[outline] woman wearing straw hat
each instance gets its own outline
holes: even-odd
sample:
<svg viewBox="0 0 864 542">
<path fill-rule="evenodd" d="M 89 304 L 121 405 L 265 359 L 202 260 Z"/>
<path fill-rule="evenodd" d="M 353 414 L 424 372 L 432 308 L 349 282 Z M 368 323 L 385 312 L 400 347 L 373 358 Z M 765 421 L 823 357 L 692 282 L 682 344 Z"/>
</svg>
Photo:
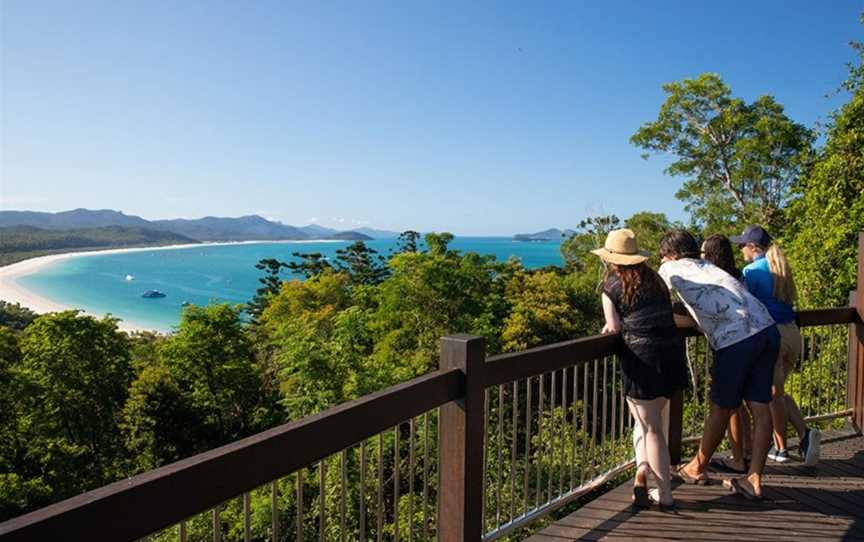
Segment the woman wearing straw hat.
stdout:
<svg viewBox="0 0 864 542">
<path fill-rule="evenodd" d="M 635 507 L 648 507 L 652 501 L 657 502 L 663 510 L 674 505 L 671 490 L 670 458 L 666 438 L 669 399 L 674 392 L 685 387 L 687 380 L 683 340 L 677 332 L 668 289 L 661 278 L 645 263 L 647 256 L 638 249 L 635 233 L 628 229 L 619 229 L 609 233 L 603 248 L 592 251 L 607 264 L 602 284 L 602 301 L 606 323 L 602 333 L 621 333 L 625 348 L 620 357 L 624 390 L 630 410 L 635 421 L 633 441 L 636 453 L 637 469 L 634 485 L 633 502 Z M 647 490 L 647 475 L 651 471 L 658 487 L 649 494 Z"/>
</svg>

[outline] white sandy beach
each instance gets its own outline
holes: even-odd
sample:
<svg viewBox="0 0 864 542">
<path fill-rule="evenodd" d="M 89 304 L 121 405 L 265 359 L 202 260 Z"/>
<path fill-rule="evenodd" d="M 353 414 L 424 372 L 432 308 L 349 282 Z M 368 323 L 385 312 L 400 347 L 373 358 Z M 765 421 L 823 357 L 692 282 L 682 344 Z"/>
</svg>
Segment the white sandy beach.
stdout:
<svg viewBox="0 0 864 542">
<path fill-rule="evenodd" d="M 283 241 L 261 240 L 252 241 L 222 242 L 170 245 L 151 247 L 122 248 L 58 254 L 42 256 L 0 267 L 0 300 L 19 304 L 39 314 L 68 310 L 76 308 L 64 305 L 55 301 L 39 295 L 23 287 L 17 280 L 22 277 L 36 273 L 58 262 L 69 259 L 90 256 L 132 252 L 179 249 L 193 247 L 229 245 L 239 244 L 282 243 L 296 243 L 345 242 L 338 240 L 290 240 Z M 121 330 L 129 332 L 136 331 L 163 331 L 122 319 L 117 325 Z M 105 315 L 82 311 L 93 316 L 101 317 Z M 119 319 L 122 315 L 115 315 Z"/>
</svg>

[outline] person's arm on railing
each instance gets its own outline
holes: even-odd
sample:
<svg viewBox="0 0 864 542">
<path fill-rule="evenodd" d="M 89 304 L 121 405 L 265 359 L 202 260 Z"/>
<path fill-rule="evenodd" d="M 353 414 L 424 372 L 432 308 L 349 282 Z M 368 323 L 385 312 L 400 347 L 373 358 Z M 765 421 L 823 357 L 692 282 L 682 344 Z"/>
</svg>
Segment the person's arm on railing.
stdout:
<svg viewBox="0 0 864 542">
<path fill-rule="evenodd" d="M 691 328 L 698 327 L 697 323 L 689 313 L 683 303 L 677 302 L 673 304 L 673 315 L 677 328 Z"/>
<path fill-rule="evenodd" d="M 612 334 L 620 332 L 621 328 L 620 318 L 612 301 L 605 292 L 602 295 L 602 301 L 605 323 L 601 331 L 602 334 Z"/>
</svg>

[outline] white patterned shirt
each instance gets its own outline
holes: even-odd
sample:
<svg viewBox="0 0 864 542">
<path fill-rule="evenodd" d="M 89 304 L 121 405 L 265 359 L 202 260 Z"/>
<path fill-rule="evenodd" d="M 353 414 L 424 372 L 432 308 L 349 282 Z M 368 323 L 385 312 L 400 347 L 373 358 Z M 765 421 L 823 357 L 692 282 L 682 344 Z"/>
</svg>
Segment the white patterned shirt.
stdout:
<svg viewBox="0 0 864 542">
<path fill-rule="evenodd" d="M 718 267 L 704 260 L 684 258 L 663 263 L 659 269 L 658 273 L 670 289 L 676 292 L 706 336 L 712 349 L 719 350 L 741 341 L 769 327 L 775 323 L 765 307 L 757 298 L 748 292 L 745 285 Z"/>
</svg>

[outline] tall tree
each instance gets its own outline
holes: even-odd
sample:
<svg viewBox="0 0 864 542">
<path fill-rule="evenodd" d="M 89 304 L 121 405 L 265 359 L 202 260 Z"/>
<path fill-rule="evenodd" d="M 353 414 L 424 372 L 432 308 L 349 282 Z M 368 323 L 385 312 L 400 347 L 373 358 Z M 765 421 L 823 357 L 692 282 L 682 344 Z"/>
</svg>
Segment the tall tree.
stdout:
<svg viewBox="0 0 864 542">
<path fill-rule="evenodd" d="M 296 262 L 290 262 L 286 265 L 292 273 L 300 275 L 307 279 L 321 274 L 327 270 L 332 269 L 332 266 L 324 255 L 320 253 L 305 253 L 295 252 L 291 255 L 300 260 Z"/>
<path fill-rule="evenodd" d="M 372 285 L 379 284 L 388 276 L 389 272 L 385 259 L 377 253 L 374 249 L 367 247 L 363 241 L 357 241 L 343 249 L 337 250 L 337 262 L 336 266 L 338 271 L 347 273 L 352 283 L 356 285 Z"/>
<path fill-rule="evenodd" d="M 783 223 L 782 209 L 806 162 L 813 137 L 812 131 L 786 117 L 783 107 L 770 96 L 761 96 L 751 103 L 732 96 L 730 89 L 717 74 L 706 73 L 694 78 L 662 85 L 667 97 L 654 121 L 645 124 L 630 138 L 633 144 L 645 150 L 644 158 L 651 152 L 669 153 L 674 159 L 664 171 L 668 174 L 686 179 L 675 197 L 682 200 L 697 223 L 709 229 L 726 231 L 740 227 L 741 223 L 759 223 L 775 229 Z"/>
<path fill-rule="evenodd" d="M 256 269 L 264 271 L 264 276 L 257 280 L 263 285 L 257 289 L 254 297 L 248 305 L 247 310 L 252 316 L 253 320 L 257 320 L 261 313 L 266 307 L 271 297 L 279 292 L 282 282 L 280 274 L 283 269 L 289 268 L 289 264 L 278 260 L 274 258 L 266 258 L 260 260 L 255 266 Z"/>
<path fill-rule="evenodd" d="M 864 229 L 864 130 L 864 45 L 853 41 L 852 45 L 858 54 L 857 64 L 851 65 L 849 76 L 841 89 L 851 94 L 850 100 L 832 115 L 824 147 L 819 152 L 813 167 L 795 188 L 795 198 L 788 213 L 793 217 L 792 232 L 787 237 L 791 244 L 790 254 L 802 304 L 810 307 L 843 306 L 848 302 L 849 291 L 855 288 L 857 259 L 858 233 Z"/>
<path fill-rule="evenodd" d="M 195 413 L 201 420 L 202 429 L 206 432 L 209 446 L 218 445 L 249 435 L 264 423 L 261 419 L 267 399 L 263 393 L 252 345 L 243 325 L 240 309 L 223 303 L 204 307 L 189 306 L 183 313 L 177 331 L 159 348 L 162 362 L 189 401 Z"/>
<path fill-rule="evenodd" d="M 398 240 L 398 247 L 395 253 L 397 254 L 409 252 L 413 253 L 418 251 L 418 241 L 420 238 L 420 233 L 413 230 L 406 230 L 399 235 Z"/>
<path fill-rule="evenodd" d="M 122 473 L 125 453 L 116 420 L 126 400 L 133 373 L 129 357 L 128 337 L 117 329 L 117 321 L 108 317 L 101 320 L 79 315 L 77 311 L 66 311 L 39 317 L 25 329 L 20 340 L 20 362 L 13 367 L 12 372 L 19 415 L 15 418 L 21 439 L 25 439 L 27 452 L 15 471 L 24 479 L 50 489 L 52 499 L 59 499 L 112 481 Z"/>
<path fill-rule="evenodd" d="M 434 255 L 447 255 L 449 252 L 448 247 L 454 238 L 453 234 L 446 232 L 440 233 L 428 233 L 425 237 L 425 242 L 429 248 L 429 252 Z"/>
<path fill-rule="evenodd" d="M 604 245 L 607 234 L 620 226 L 620 219 L 614 215 L 605 215 L 586 218 L 577 225 L 578 230 L 561 244 L 560 251 L 567 267 L 572 271 L 583 272 L 594 269 L 601 269 L 600 262 L 589 251 Z"/>
</svg>

